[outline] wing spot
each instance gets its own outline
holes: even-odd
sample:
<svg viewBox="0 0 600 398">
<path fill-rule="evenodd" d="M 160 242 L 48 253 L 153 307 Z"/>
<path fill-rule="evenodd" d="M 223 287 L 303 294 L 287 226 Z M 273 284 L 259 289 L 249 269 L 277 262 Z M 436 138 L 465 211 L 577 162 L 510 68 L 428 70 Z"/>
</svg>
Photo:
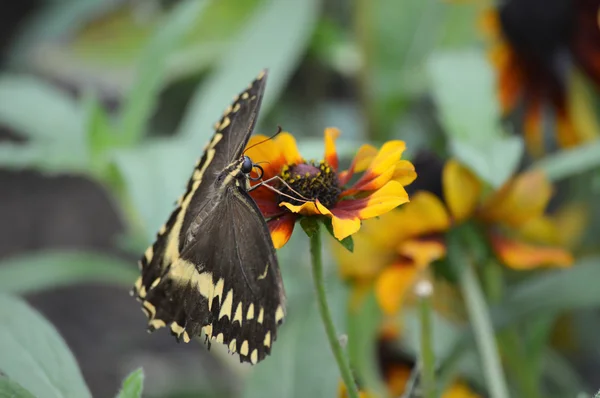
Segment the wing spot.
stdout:
<svg viewBox="0 0 600 398">
<path fill-rule="evenodd" d="M 236 103 L 232 110 L 235 113 L 239 111 L 241 107 L 240 103 Z"/>
<path fill-rule="evenodd" d="M 220 319 L 225 316 L 229 317 L 230 320 L 233 302 L 232 304 L 233 298 L 233 289 L 230 289 L 227 294 L 225 299 L 222 304 L 218 319 Z"/>
<path fill-rule="evenodd" d="M 162 320 L 158 319 L 154 319 L 149 322 L 149 326 L 155 330 L 166 326 L 165 322 Z"/>
<path fill-rule="evenodd" d="M 177 322 L 172 322 L 170 326 L 171 331 L 178 336 L 179 336 L 184 332 L 184 328 L 180 326 Z"/>
<path fill-rule="evenodd" d="M 212 324 L 211 324 L 204 326 L 203 329 L 206 335 L 206 336 L 211 337 L 213 329 Z"/>
<path fill-rule="evenodd" d="M 183 339 L 185 343 L 189 343 L 191 339 L 190 338 L 189 334 L 185 331 L 183 333 Z"/>
<path fill-rule="evenodd" d="M 257 321 L 260 324 L 264 323 L 263 322 L 264 314 L 264 308 L 261 307 L 259 313 Z"/>
<path fill-rule="evenodd" d="M 166 229 L 167 229 L 165 224 L 163 224 L 159 230 L 159 235 L 163 235 L 166 231 Z"/>
<path fill-rule="evenodd" d="M 240 350 L 240 354 L 247 357 L 249 349 L 248 341 L 246 340 L 244 340 L 241 346 Z"/>
<path fill-rule="evenodd" d="M 251 302 L 247 311 L 247 314 L 246 319 L 249 320 L 253 319 L 254 317 L 254 304 L 252 303 Z"/>
<path fill-rule="evenodd" d="M 222 277 L 217 283 L 215 286 L 214 292 L 213 294 L 213 298 L 218 297 L 219 299 L 219 305 L 221 305 L 221 301 L 223 294 L 224 284 L 224 280 Z"/>
<path fill-rule="evenodd" d="M 134 288 L 138 295 L 139 296 L 143 298 L 142 294 L 141 296 L 142 284 L 142 278 L 141 276 L 137 278 L 134 285 Z"/>
<path fill-rule="evenodd" d="M 152 319 L 155 317 L 156 313 L 156 308 L 150 302 L 146 301 L 144 301 L 142 305 L 148 311 L 149 315 L 148 317 L 151 319 Z"/>
<path fill-rule="evenodd" d="M 281 305 L 279 305 L 277 309 L 275 314 L 276 322 L 281 322 L 284 317 L 284 313 L 283 309 Z"/>
<path fill-rule="evenodd" d="M 232 105 L 228 105 L 228 106 L 225 111 L 224 110 L 223 116 L 227 116 L 229 114 L 233 111 Z"/>
<path fill-rule="evenodd" d="M 242 304 L 243 303 L 239 302 L 233 319 L 233 322 L 238 321 L 242 326 Z"/>
<path fill-rule="evenodd" d="M 236 339 L 232 339 L 230 343 L 229 344 L 229 350 L 234 353 L 236 352 Z"/>
<path fill-rule="evenodd" d="M 271 345 L 271 332 L 269 331 L 266 332 L 265 337 L 263 343 L 265 347 L 270 347 Z"/>
<path fill-rule="evenodd" d="M 253 365 L 257 363 L 258 359 L 258 353 L 257 349 L 254 349 L 251 354 L 250 358 L 251 362 Z"/>
<path fill-rule="evenodd" d="M 265 268 L 264 272 L 260 275 L 259 275 L 257 279 L 260 280 L 265 279 L 267 275 L 269 267 L 269 266 L 268 262 L 265 267 Z"/>
<path fill-rule="evenodd" d="M 146 250 L 144 254 L 145 259 L 147 263 L 150 263 L 152 259 L 154 253 L 153 250 L 153 246 L 149 246 Z"/>
<path fill-rule="evenodd" d="M 223 333 L 219 333 L 216 338 L 216 342 L 219 343 L 223 343 L 224 336 Z"/>
<path fill-rule="evenodd" d="M 247 100 L 249 97 L 249 96 L 248 92 L 243 92 L 245 93 L 242 93 L 241 97 L 243 100 Z M 248 87 L 250 88 L 253 86 L 251 85 Z"/>
<path fill-rule="evenodd" d="M 159 276 L 158 278 L 156 278 L 153 282 L 150 287 L 150 290 L 154 289 L 154 288 L 160 283 L 161 279 Z"/>
<path fill-rule="evenodd" d="M 226 116 L 218 127 L 218 130 L 221 131 L 228 127 L 229 126 L 231 122 L 230 118 Z"/>
</svg>

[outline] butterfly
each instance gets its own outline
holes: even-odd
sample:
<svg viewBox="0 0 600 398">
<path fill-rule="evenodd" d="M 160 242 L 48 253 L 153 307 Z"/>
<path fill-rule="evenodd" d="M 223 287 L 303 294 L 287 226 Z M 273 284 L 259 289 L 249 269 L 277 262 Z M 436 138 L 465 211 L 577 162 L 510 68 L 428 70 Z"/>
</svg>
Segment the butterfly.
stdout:
<svg viewBox="0 0 600 398">
<path fill-rule="evenodd" d="M 276 254 L 267 225 L 258 207 L 248 193 L 250 186 L 250 174 L 256 166 L 243 152 L 255 125 L 266 85 L 267 73 L 265 69 L 229 106 L 215 127 L 215 132 L 193 172 L 184 195 L 178 199 L 176 208 L 158 233 L 155 243 L 148 248 L 139 262 L 141 275 L 135 283 L 132 293 L 142 304 L 142 308 L 148 318 L 149 332 L 165 327 L 180 341 L 188 342 L 203 332 L 210 348 L 211 341 L 225 344 L 231 353 L 239 353 L 240 361 L 255 364 L 268 355 L 277 336 L 277 328 L 283 321 L 285 314 L 285 294 Z"/>
</svg>

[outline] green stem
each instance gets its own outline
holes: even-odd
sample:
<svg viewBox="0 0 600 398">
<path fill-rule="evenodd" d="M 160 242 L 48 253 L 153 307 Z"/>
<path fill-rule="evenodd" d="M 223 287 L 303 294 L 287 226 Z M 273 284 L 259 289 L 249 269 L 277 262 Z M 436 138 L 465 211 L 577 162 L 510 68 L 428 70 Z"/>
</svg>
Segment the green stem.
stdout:
<svg viewBox="0 0 600 398">
<path fill-rule="evenodd" d="M 425 398 L 436 398 L 437 392 L 435 374 L 435 359 L 433 347 L 432 330 L 432 314 L 431 299 L 432 287 L 430 281 L 424 280 L 418 283 L 415 290 L 419 298 L 420 334 L 422 372 L 423 372 L 422 384 Z"/>
<path fill-rule="evenodd" d="M 338 339 L 338 335 L 335 329 L 327 301 L 326 297 L 321 254 L 321 240 L 319 228 L 317 227 L 310 237 L 310 249 L 313 272 L 313 279 L 316 291 L 319 310 L 331 348 L 335 358 L 343 380 L 346 386 L 348 398 L 358 398 L 359 394 L 351 372 L 348 360 Z"/>
<path fill-rule="evenodd" d="M 466 263 L 462 265 L 462 271 L 460 277 L 460 285 L 466 304 L 468 314 L 471 321 L 476 343 L 481 357 L 485 379 L 488 386 L 491 398 L 508 398 L 509 394 L 504 373 L 496 346 L 494 333 L 491 320 L 484 295 L 475 274 L 471 264 Z"/>
</svg>

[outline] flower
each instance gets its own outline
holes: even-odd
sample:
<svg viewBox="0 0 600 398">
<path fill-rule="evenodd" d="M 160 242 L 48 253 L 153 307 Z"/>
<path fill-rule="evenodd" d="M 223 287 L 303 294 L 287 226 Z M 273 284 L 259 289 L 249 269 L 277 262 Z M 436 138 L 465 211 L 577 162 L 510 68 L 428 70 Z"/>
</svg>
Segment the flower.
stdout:
<svg viewBox="0 0 600 398">
<path fill-rule="evenodd" d="M 600 31 L 597 20 L 600 0 L 508 0 L 487 11 L 483 19 L 483 29 L 492 42 L 490 58 L 498 73 L 498 95 L 504 113 L 512 112 L 522 99 L 525 112 L 523 123 L 524 134 L 530 152 L 536 156 L 544 152 L 544 138 L 542 134 L 542 121 L 543 106 L 549 105 L 555 113 L 557 141 L 561 147 L 573 146 L 595 138 L 593 112 L 585 100 L 576 100 L 585 90 L 575 84 L 577 76 L 572 73 L 575 68 L 582 73 L 600 89 Z"/>
<path fill-rule="evenodd" d="M 405 302 L 415 283 L 421 278 L 430 278 L 429 265 L 446 256 L 445 233 L 453 227 L 466 222 L 471 222 L 477 227 L 499 261 L 514 270 L 530 270 L 542 267 L 566 267 L 572 264 L 574 258 L 566 248 L 569 244 L 569 237 L 562 233 L 563 228 L 571 232 L 578 228 L 572 224 L 574 218 L 561 215 L 551 216 L 544 213 L 552 192 L 551 185 L 543 173 L 539 171 L 530 171 L 516 176 L 499 189 L 484 197 L 482 183 L 474 174 L 455 160 L 448 160 L 440 171 L 442 183 L 442 198 L 422 189 L 411 195 L 411 202 L 377 219 L 365 222 L 360 232 L 354 236 L 355 250 L 352 255 L 335 249 L 342 277 L 353 282 L 353 300 L 360 300 L 365 292 L 373 286 L 379 306 L 386 315 L 394 315 Z M 435 294 L 434 299 L 443 298 L 438 304 L 446 307 L 456 301 L 451 299 L 455 293 L 440 281 L 435 281 L 435 290 L 444 294 Z"/>
<path fill-rule="evenodd" d="M 279 248 L 286 244 L 291 236 L 295 222 L 300 216 L 317 216 L 329 218 L 332 224 L 333 234 L 339 241 L 359 231 L 362 220 L 379 216 L 393 209 L 409 200 L 404 187 L 416 178 L 414 167 L 410 162 L 400 159 L 405 148 L 405 142 L 395 140 L 387 142 L 378 150 L 373 146 L 365 145 L 361 147 L 347 170 L 339 171 L 335 142 L 340 133 L 336 128 L 326 128 L 325 133 L 325 157 L 320 162 L 306 161 L 300 154 L 293 136 L 284 131 L 272 140 L 260 135 L 253 136 L 248 144 L 246 154 L 256 163 L 260 163 L 264 170 L 262 180 L 267 182 L 272 189 L 263 185 L 249 192 L 267 220 L 275 248 Z M 356 174 L 363 172 L 353 184 L 349 184 Z"/>
<path fill-rule="evenodd" d="M 391 397 L 400 397 L 407 393 L 406 389 L 412 373 L 415 363 L 414 359 L 395 348 L 393 344 L 389 344 L 386 339 L 380 337 L 378 344 L 378 353 L 379 369 L 383 380 Z M 464 381 L 456 380 L 442 393 L 441 398 L 480 398 Z M 342 383 L 339 384 L 338 397 L 343 398 L 347 397 L 346 386 Z M 360 391 L 360 398 L 371 398 L 376 396 L 366 391 Z"/>
</svg>

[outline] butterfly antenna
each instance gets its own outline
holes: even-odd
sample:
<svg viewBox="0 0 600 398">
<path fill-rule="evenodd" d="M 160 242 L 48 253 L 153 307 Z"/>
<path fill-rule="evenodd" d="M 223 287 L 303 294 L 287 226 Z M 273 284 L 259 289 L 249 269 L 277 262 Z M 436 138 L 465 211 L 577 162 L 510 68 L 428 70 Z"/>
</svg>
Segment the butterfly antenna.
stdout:
<svg viewBox="0 0 600 398">
<path fill-rule="evenodd" d="M 278 128 L 276 132 L 271 136 L 257 143 L 256 143 L 249 147 L 245 149 L 243 153 L 245 154 L 248 150 L 254 147 L 270 140 L 274 138 L 279 134 L 283 131 L 282 130 L 281 126 L 278 126 Z"/>
</svg>

